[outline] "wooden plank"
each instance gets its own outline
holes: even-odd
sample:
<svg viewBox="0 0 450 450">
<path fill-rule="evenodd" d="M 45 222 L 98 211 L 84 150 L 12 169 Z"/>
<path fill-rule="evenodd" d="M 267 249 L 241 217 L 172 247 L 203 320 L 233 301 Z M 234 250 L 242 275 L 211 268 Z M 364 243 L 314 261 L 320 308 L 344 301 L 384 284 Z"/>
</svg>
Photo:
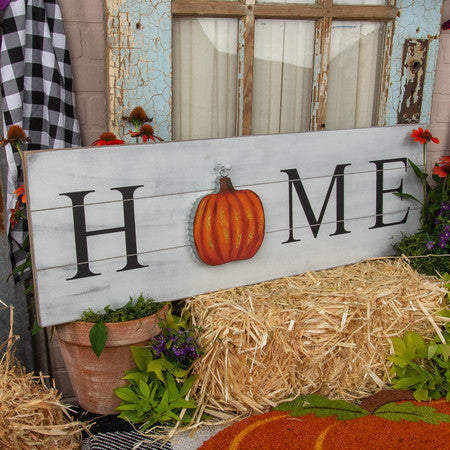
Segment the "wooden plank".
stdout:
<svg viewBox="0 0 450 450">
<path fill-rule="evenodd" d="M 237 18 L 246 15 L 247 11 L 247 6 L 239 2 L 227 1 L 215 1 L 193 0 L 186 1 L 182 0 L 173 0 L 171 8 L 172 15 L 179 16 L 197 16 L 204 17 L 202 16 L 219 17 L 230 17 Z"/>
<path fill-rule="evenodd" d="M 394 20 L 399 10 L 399 9 L 392 6 L 376 5 L 329 5 L 278 4 L 267 4 L 255 3 L 254 7 L 255 18 L 294 19 L 306 19 L 315 20 L 324 17 L 329 17 L 340 20 Z M 246 5 L 239 2 L 188 0 L 190 1 L 176 0 L 172 2 L 172 14 L 179 16 L 202 16 L 239 17 L 247 14 L 250 5 Z"/>
<path fill-rule="evenodd" d="M 255 18 L 252 14 L 243 18 L 244 26 L 244 58 L 243 63 L 244 67 L 243 82 L 243 100 L 242 135 L 251 135 L 252 117 L 252 103 L 253 97 L 252 93 L 253 85 L 254 48 L 255 22 Z"/>
<path fill-rule="evenodd" d="M 408 137 L 413 126 L 379 128 L 193 141 L 30 152 L 25 154 L 25 171 L 37 307 L 40 324 L 44 326 L 76 320 L 87 307 L 101 309 L 107 304 L 118 306 L 141 292 L 159 301 L 172 300 L 210 291 L 353 262 L 368 257 L 390 254 L 396 238 L 416 230 L 419 222 L 419 209 L 411 202 L 392 195 L 402 185 L 404 191 L 420 197 L 421 185 L 405 164 L 407 157 L 420 165 L 421 148 Z M 215 190 L 220 167 L 231 164 L 231 178 L 236 189 L 250 189 L 258 195 L 264 207 L 266 223 L 264 240 L 260 249 L 252 259 L 232 262 L 218 266 L 209 266 L 195 257 L 190 232 L 198 200 Z M 81 257 L 80 242 L 86 246 L 85 256 Z M 132 240 L 130 230 L 135 230 L 134 245 L 128 245 Z M 77 219 L 82 211 L 84 222 Z M 131 207 L 133 220 L 129 221 Z"/>
<path fill-rule="evenodd" d="M 317 131 L 324 130 L 326 126 L 326 106 L 327 98 L 328 76 L 329 55 L 331 38 L 331 34 L 332 18 L 325 18 L 317 21 L 316 26 L 316 34 L 314 56 L 314 74 L 312 96 L 311 130 Z"/>
<path fill-rule="evenodd" d="M 390 6 L 367 6 L 345 5 L 337 5 L 331 6 L 291 4 L 257 4 L 255 7 L 255 16 L 258 18 L 298 19 L 318 19 L 324 17 L 330 17 L 337 20 L 394 20 L 398 12 L 398 9 Z"/>
</svg>

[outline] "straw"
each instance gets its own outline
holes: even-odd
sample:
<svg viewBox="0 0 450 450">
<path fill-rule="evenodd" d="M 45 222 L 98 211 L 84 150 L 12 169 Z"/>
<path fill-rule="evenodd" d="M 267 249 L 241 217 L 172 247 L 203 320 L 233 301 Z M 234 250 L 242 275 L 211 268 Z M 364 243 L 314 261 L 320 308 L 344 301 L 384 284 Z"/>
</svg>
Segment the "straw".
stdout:
<svg viewBox="0 0 450 450">
<path fill-rule="evenodd" d="M 186 306 L 191 312 L 194 325 L 204 329 L 198 338 L 205 349 L 205 355 L 195 363 L 194 372 L 199 374 L 193 389 L 197 402 L 211 414 L 236 414 L 263 413 L 291 395 L 318 393 L 334 398 L 356 400 L 364 398 L 389 384 L 387 356 L 391 345 L 390 337 L 403 335 L 406 330 L 413 330 L 430 339 L 439 329 L 440 317 L 434 314 L 442 308 L 445 289 L 439 278 L 420 275 L 401 259 L 381 259 L 280 279 L 249 286 L 235 288 L 189 298 Z"/>
</svg>

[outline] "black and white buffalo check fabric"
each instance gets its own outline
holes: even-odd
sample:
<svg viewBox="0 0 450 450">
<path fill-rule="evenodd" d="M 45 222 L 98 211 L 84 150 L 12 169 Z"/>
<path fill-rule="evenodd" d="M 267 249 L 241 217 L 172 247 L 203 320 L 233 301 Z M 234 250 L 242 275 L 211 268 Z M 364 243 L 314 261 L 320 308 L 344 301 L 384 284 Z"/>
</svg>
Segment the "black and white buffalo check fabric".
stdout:
<svg viewBox="0 0 450 450">
<path fill-rule="evenodd" d="M 68 148 L 82 145 L 79 127 L 76 117 L 71 67 L 61 12 L 57 0 L 12 0 L 3 13 L 3 33 L 0 54 L 0 69 L 4 134 L 12 124 L 20 124 L 32 143 L 22 145 L 23 150 Z M 20 158 L 16 150 L 7 144 L 6 148 L 8 165 L 7 196 L 7 211 L 15 206 L 14 190 L 23 183 L 23 178 Z M 25 223 L 16 225 L 10 232 L 13 265 L 18 264 L 23 257 L 20 248 L 27 231 Z"/>
</svg>

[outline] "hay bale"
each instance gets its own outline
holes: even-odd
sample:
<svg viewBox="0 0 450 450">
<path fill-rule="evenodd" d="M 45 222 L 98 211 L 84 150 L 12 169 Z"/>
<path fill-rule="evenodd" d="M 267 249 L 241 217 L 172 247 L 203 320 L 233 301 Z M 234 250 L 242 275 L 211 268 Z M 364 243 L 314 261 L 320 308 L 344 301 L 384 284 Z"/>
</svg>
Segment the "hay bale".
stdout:
<svg viewBox="0 0 450 450">
<path fill-rule="evenodd" d="M 0 347 L 0 351 L 3 355 L 0 360 L 0 449 L 79 449 L 81 444 L 82 432 L 90 427 L 86 424 L 72 419 L 69 408 L 60 402 L 61 396 L 55 388 L 46 388 L 44 376 L 35 377 L 31 373 L 27 373 L 14 357 L 14 343 L 19 337 L 12 335 L 12 324 L 9 337 Z M 13 308 L 10 306 L 10 322 L 13 323 Z"/>
<path fill-rule="evenodd" d="M 263 413 L 290 395 L 316 393 L 349 400 L 364 398 L 389 382 L 386 357 L 392 336 L 401 336 L 407 330 L 415 330 L 425 337 L 431 337 L 439 328 L 436 324 L 435 312 L 441 309 L 445 290 L 438 278 L 420 275 L 399 259 L 393 260 L 385 259 L 363 262 L 358 264 L 330 269 L 194 297 L 187 300 L 187 307 L 191 312 L 194 324 L 201 327 L 200 342 L 206 349 L 205 355 L 197 362 L 194 369 L 199 375 L 193 390 L 197 400 L 206 410 L 244 414 Z"/>
</svg>

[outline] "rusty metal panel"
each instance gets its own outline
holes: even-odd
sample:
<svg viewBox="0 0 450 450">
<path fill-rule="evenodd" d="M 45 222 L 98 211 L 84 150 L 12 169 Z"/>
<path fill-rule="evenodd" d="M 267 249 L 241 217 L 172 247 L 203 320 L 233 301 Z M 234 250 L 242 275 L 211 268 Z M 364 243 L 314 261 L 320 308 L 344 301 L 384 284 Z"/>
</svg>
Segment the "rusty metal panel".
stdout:
<svg viewBox="0 0 450 450">
<path fill-rule="evenodd" d="M 405 41 L 403 49 L 403 59 L 401 83 L 402 90 L 400 107 L 398 113 L 397 122 L 401 124 L 410 123 L 419 123 L 422 103 L 424 82 L 426 70 L 426 66 L 428 46 L 428 39 L 409 39 Z"/>
</svg>

